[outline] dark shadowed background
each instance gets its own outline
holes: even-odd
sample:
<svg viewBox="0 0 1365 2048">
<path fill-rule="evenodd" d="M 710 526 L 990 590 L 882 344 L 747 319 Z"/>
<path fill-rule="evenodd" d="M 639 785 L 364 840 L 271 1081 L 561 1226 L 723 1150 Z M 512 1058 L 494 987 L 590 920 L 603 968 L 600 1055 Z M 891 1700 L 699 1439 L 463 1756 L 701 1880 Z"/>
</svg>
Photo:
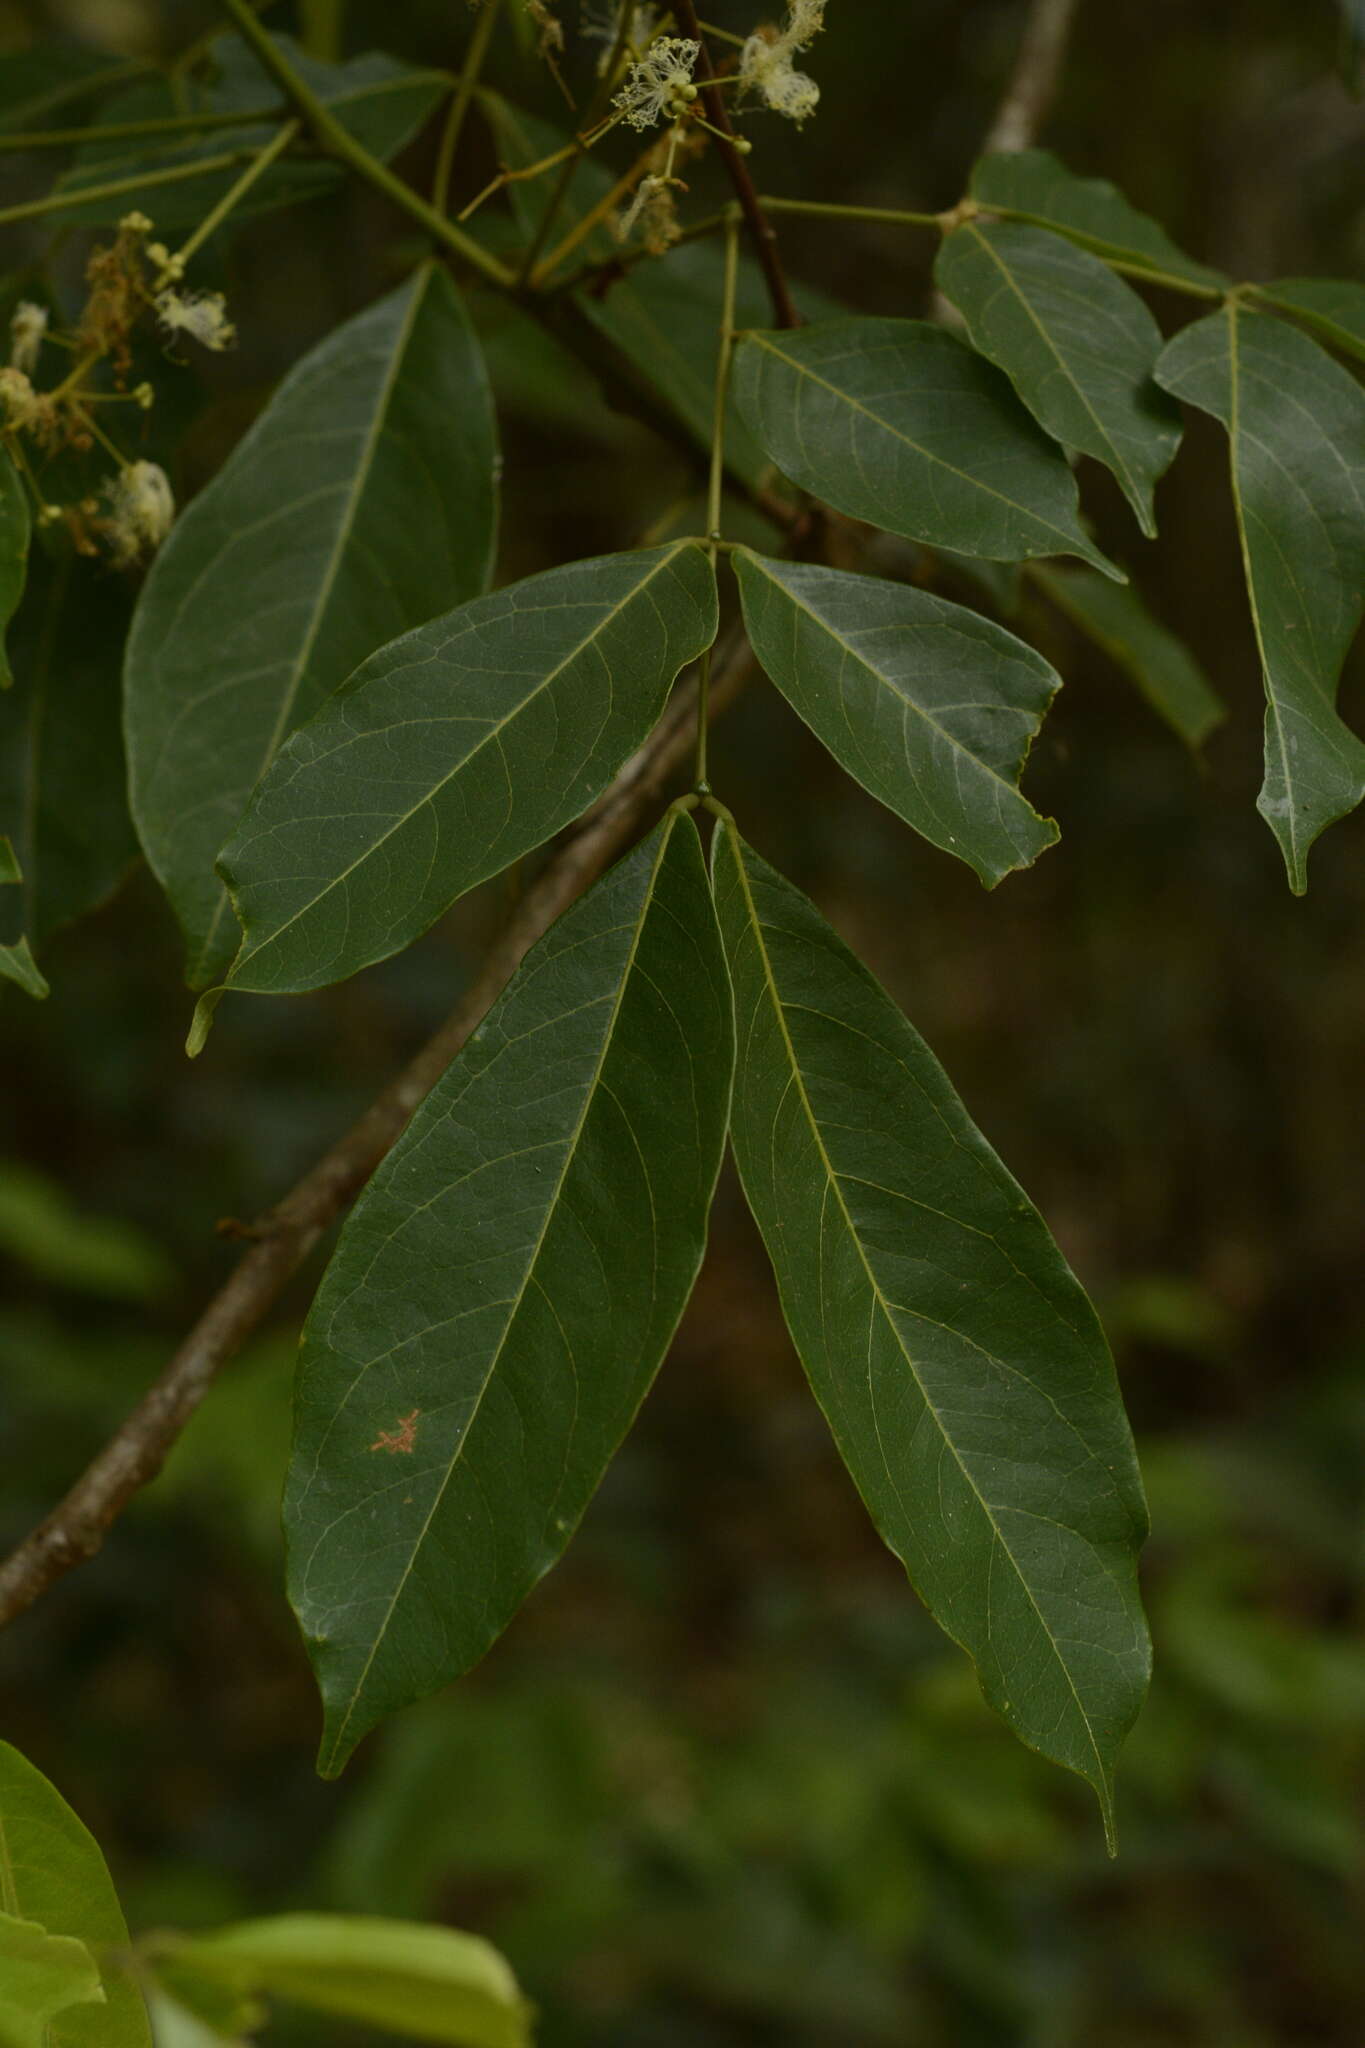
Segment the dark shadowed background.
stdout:
<svg viewBox="0 0 1365 2048">
<path fill-rule="evenodd" d="M 1162 540 L 1145 544 L 1094 464 L 1082 486 L 1100 534 L 1227 697 L 1233 716 L 1194 763 L 1111 665 L 1040 605 L 1025 621 L 1068 680 L 1029 765 L 1028 793 L 1062 824 L 1062 845 L 992 895 L 854 788 L 766 686 L 754 687 L 716 732 L 713 777 L 761 850 L 804 886 L 894 991 L 1049 1221 L 1105 1316 L 1137 1434 L 1154 1516 L 1145 1572 L 1157 1679 L 1120 1771 L 1121 1859 L 1108 1865 L 1091 1795 L 1015 1745 L 879 1547 L 802 1382 L 756 1237 L 727 1178 L 702 1279 L 671 1360 L 567 1558 L 476 1675 L 373 1737 L 338 1787 L 313 1778 L 316 1699 L 281 1588 L 278 1512 L 294 1340 L 317 1268 L 209 1400 L 168 1468 L 103 1551 L 0 1639 L 3 1731 L 52 1776 L 108 1849 L 135 1928 L 309 1905 L 449 1918 L 495 1938 L 542 2009 L 546 2048 L 1180 2048 L 1358 2048 L 1365 2035 L 1365 1376 L 1361 1163 L 1365 1066 L 1365 815 L 1332 829 L 1314 853 L 1309 897 L 1290 898 L 1275 843 L 1255 814 L 1262 702 L 1218 437 L 1199 419 L 1159 498 Z M 1 1517 L 16 1536 L 49 1505 L 164 1358 L 231 1259 L 215 1221 L 260 1212 L 344 1125 L 449 1008 L 506 900 L 503 884 L 464 904 L 405 957 L 314 998 L 226 1003 L 206 1057 L 189 1066 L 176 934 L 147 874 L 135 870 L 112 902 L 50 949 L 46 1006 L 0 991 L 5 1093 L 0 1149 Z M 1241 276 L 1360 275 L 1365 261 L 1365 112 L 1342 83 L 1332 0 L 1084 0 L 1061 94 L 1042 139 L 1078 171 L 1111 177 L 1196 256 Z M 754 160 L 770 189 L 866 204 L 942 208 L 956 198 L 1010 66 L 1024 9 L 1014 0 L 834 0 L 810 61 L 825 97 L 806 131 L 764 126 Z M 694 487 L 686 466 L 474 292 L 505 406 L 505 577 L 634 541 Z M 196 280 L 224 284 L 242 345 L 186 379 L 179 495 L 205 481 L 290 362 L 393 280 L 407 230 L 353 187 L 240 231 Z M 789 220 L 782 236 L 792 274 L 866 311 L 924 312 L 932 237 Z M 12 48 L 55 29 L 139 54 L 179 49 L 212 15 L 174 0 L 3 0 L 0 33 Z M 470 28 L 465 0 L 348 0 L 344 43 L 452 65 Z M 555 119 L 555 87 L 500 38 L 493 80 Z M 271 2039 L 345 2046 L 376 2038 L 280 2017 Z M 493 166 L 477 124 L 463 143 L 456 190 L 472 192 Z M 50 246 L 41 224 L 7 233 L 6 274 Z M 57 258 L 70 290 L 89 242 L 73 236 Z M 713 0 L 717 20 L 747 29 L 748 0 Z M 1365 725 L 1359 659 L 1343 707 Z"/>
</svg>

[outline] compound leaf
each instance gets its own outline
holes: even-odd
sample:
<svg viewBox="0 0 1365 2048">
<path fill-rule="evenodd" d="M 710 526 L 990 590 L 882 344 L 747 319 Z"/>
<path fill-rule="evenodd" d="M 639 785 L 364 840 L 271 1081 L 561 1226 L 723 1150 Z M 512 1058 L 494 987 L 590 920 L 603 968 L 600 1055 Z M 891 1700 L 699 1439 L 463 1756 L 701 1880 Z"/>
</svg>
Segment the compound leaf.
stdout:
<svg viewBox="0 0 1365 2048">
<path fill-rule="evenodd" d="M 794 481 L 836 509 L 908 538 L 998 560 L 1073 553 L 1119 576 L 1088 540 L 1078 522 L 1076 485 L 1062 453 L 1022 407 L 1003 376 L 953 336 L 923 321 L 853 318 L 815 324 L 793 332 L 749 332 L 740 337 L 735 356 L 734 397 L 740 415 L 774 462 Z"/>
<path fill-rule="evenodd" d="M 652 729 L 678 671 L 711 644 L 718 626 L 715 580 L 705 552 L 693 542 L 588 560 L 543 573 L 435 620 L 380 650 L 282 751 L 220 859 L 245 931 L 227 986 L 267 993 L 296 992 L 338 980 L 408 944 L 461 894 L 542 842 L 580 813 Z"/>
<path fill-rule="evenodd" d="M 0 1742 L 0 1912 L 19 1920 L 35 1922 L 49 1934 L 84 1944 L 97 1960 L 104 2001 L 97 2007 L 73 2006 L 48 2023 L 47 2048 L 152 2048 L 142 1994 L 118 1958 L 128 1948 L 128 1932 L 100 1847 L 48 1780 L 14 1747 Z"/>
<path fill-rule="evenodd" d="M 200 988 L 225 970 L 240 938 L 213 859 L 280 745 L 376 647 L 487 588 L 495 542 L 497 453 L 491 402 L 480 353 L 457 293 L 442 268 L 426 264 L 395 293 L 337 329 L 293 370 L 224 468 L 181 517 L 154 564 L 137 608 L 126 661 L 126 718 L 133 810 L 144 847 L 186 933 L 190 985 Z"/>
<path fill-rule="evenodd" d="M 780 562 L 740 549 L 735 558 L 750 641 L 764 669 L 832 753 L 855 778 L 932 843 L 965 859 L 988 886 L 1033 860 L 1059 837 L 1055 823 L 1038 815 L 1018 790 L 1019 774 L 1060 679 L 1043 657 L 1000 626 L 956 604 L 915 588 L 821 567 Z"/>
<path fill-rule="evenodd" d="M 1034 565 L 1029 575 L 1070 622 L 1104 652 L 1128 676 L 1155 711 L 1192 748 L 1197 748 L 1228 714 L 1188 647 L 1151 613 L 1133 586 L 1120 587 L 1080 565 Z"/>
<path fill-rule="evenodd" d="M 1157 283 L 1174 278 L 1206 287 L 1212 296 L 1231 282 L 1223 274 L 1185 256 L 1153 219 L 1134 208 L 1110 181 L 1074 175 L 1050 152 L 1035 149 L 987 155 L 977 162 L 970 177 L 970 194 L 984 209 L 1000 211 L 1052 230 L 1147 282 Z"/>
<path fill-rule="evenodd" d="M 1094 1312 L 1031 1204 L 971 1122 L 935 1059 L 887 996 L 800 894 L 724 828 L 714 852 L 718 912 L 735 990 L 738 1054 L 732 1134 L 742 1182 L 771 1257 L 792 1336 L 841 1452 L 878 1527 L 938 1621 L 973 1657 L 986 1698 L 1028 1744 L 1087 1779 L 1097 1792 L 1113 1844 L 1113 1765 L 1148 1683 L 1148 1641 L 1137 1590 L 1136 1555 L 1147 1526 L 1142 1489 L 1110 1355 Z"/>
<path fill-rule="evenodd" d="M 465 2048 L 530 2048 L 530 2012 L 502 1955 L 481 1938 L 449 1928 L 374 1917 L 299 1913 L 237 1924 L 175 1946 L 174 1960 L 243 1994 L 267 1994 L 416 2039 Z"/>
<path fill-rule="evenodd" d="M 346 1227 L 305 1328 L 296 1397 L 296 1435 L 285 1506 L 290 1592 L 320 1680 L 326 1716 L 319 1768 L 332 1776 L 378 1719 L 445 1684 L 479 1659 L 563 1549 L 652 1381 L 695 1280 L 724 1139 L 733 1061 L 731 1001 L 700 844 L 690 818 L 674 814 L 549 930 L 366 1188 Z"/>
<path fill-rule="evenodd" d="M 1025 225 L 969 221 L 945 238 L 934 270 L 937 284 L 963 315 L 973 346 L 1008 375 L 1020 398 L 1047 431 L 1066 446 L 1098 459 L 1114 473 L 1146 535 L 1155 534 L 1154 489 L 1176 454 L 1181 432 L 1179 411 L 1152 378 L 1163 343 L 1161 332 L 1141 299 L 1098 258 L 1053 233 Z"/>
<path fill-rule="evenodd" d="M 1293 893 L 1306 890 L 1308 850 L 1325 827 L 1350 812 L 1365 795 L 1365 746 L 1337 715 L 1335 700 L 1341 667 L 1365 606 L 1365 391 L 1313 341 L 1279 320 L 1247 312 L 1232 300 L 1222 311 L 1183 330 L 1166 348 L 1156 372 L 1166 389 L 1219 419 L 1228 431 L 1232 482 L 1246 579 L 1267 697 L 1264 780 L 1257 807 L 1280 843 Z"/>
</svg>

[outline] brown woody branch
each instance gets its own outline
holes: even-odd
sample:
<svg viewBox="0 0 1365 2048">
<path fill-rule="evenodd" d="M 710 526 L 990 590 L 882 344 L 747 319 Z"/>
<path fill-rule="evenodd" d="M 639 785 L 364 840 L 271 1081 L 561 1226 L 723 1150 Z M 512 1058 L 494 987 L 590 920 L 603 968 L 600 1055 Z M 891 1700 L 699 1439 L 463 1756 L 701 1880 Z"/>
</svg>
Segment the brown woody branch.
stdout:
<svg viewBox="0 0 1365 2048">
<path fill-rule="evenodd" d="M 673 12 L 684 35 L 696 40 L 701 45 L 696 74 L 705 85 L 704 95 L 709 123 L 721 133 L 721 153 L 739 205 L 754 244 L 756 255 L 765 279 L 778 326 L 788 329 L 802 325 L 801 316 L 794 305 L 778 247 L 776 232 L 766 214 L 743 157 L 734 146 L 734 131 L 723 91 L 714 83 L 715 72 L 693 0 L 675 0 Z"/>
<path fill-rule="evenodd" d="M 645 813 L 690 754 L 696 725 L 696 686 L 683 689 L 648 742 L 622 770 L 599 803 L 560 845 L 523 896 L 468 989 L 441 1028 L 355 1124 L 249 1232 L 254 1240 L 160 1376 L 64 1497 L 0 1567 L 0 1626 L 15 1619 L 70 1569 L 96 1554 L 110 1528 L 136 1493 L 153 1479 L 219 1372 L 255 1331 L 322 1235 L 353 1200 L 507 983 L 532 946 L 620 852 Z M 737 693 L 747 678 L 752 659 L 741 635 L 727 646 L 711 686 L 712 713 Z"/>
</svg>

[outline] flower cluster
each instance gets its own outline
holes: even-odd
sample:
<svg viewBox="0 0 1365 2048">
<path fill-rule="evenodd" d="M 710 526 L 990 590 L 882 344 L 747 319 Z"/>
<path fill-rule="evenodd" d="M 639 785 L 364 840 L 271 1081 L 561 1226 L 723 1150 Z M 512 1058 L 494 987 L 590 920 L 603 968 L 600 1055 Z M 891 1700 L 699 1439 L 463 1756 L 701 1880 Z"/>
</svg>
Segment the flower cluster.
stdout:
<svg viewBox="0 0 1365 2048">
<path fill-rule="evenodd" d="M 145 412 L 155 401 L 150 382 L 128 389 L 134 329 L 151 313 L 168 343 L 185 337 L 214 352 L 233 346 L 236 336 L 221 293 L 183 291 L 184 260 L 149 238 L 153 223 L 139 212 L 121 220 L 114 241 L 93 250 L 86 267 L 87 299 L 72 330 L 50 336 L 48 308 L 21 300 L 11 316 L 9 362 L 0 369 L 0 434 L 34 499 L 39 524 L 64 523 L 77 550 L 85 555 L 105 551 L 120 568 L 142 561 L 167 536 L 176 512 L 166 471 L 151 460 L 128 460 L 101 423 L 106 408 L 132 403 Z M 87 454 L 99 444 L 118 466 L 92 494 L 61 503 L 48 502 L 43 480 L 45 461 L 56 454 Z M 47 390 L 34 385 L 49 340 L 75 356 L 75 366 Z"/>
<path fill-rule="evenodd" d="M 801 125 L 815 110 L 820 96 L 818 83 L 795 67 L 794 57 L 805 50 L 824 26 L 824 0 L 789 0 L 786 26 L 780 30 L 772 26 L 761 27 L 746 40 L 740 56 L 740 77 L 743 90 L 759 95 L 766 106 Z"/>
</svg>

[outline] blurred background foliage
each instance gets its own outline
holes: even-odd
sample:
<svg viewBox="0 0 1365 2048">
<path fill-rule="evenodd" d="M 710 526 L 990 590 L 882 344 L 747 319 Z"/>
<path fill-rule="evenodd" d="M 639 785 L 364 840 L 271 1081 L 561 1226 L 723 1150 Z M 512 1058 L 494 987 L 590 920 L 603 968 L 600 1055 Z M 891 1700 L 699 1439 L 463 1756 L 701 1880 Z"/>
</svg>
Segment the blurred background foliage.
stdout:
<svg viewBox="0 0 1365 2048">
<path fill-rule="evenodd" d="M 1233 716 L 1195 764 L 1116 671 L 1034 594 L 1025 621 L 1068 679 L 1028 770 L 1031 796 L 1063 825 L 1062 846 L 991 897 L 844 779 L 769 689 L 752 689 L 716 736 L 718 784 L 761 848 L 814 894 L 934 1044 L 980 1124 L 1040 1204 L 1105 1315 L 1137 1432 L 1155 1521 L 1146 1567 L 1157 1680 L 1121 1770 L 1121 1860 L 1109 1866 L 1089 1794 L 1014 1745 L 878 1546 L 800 1380 L 756 1239 L 726 1183 L 700 1288 L 667 1370 L 567 1558 L 477 1674 L 373 1738 L 339 1788 L 312 1777 L 317 1706 L 282 1594 L 278 1510 L 301 1283 L 268 1334 L 230 1372 L 106 1550 L 0 1639 L 4 1726 L 100 1835 L 136 1927 L 309 1906 L 442 1917 L 491 1935 L 541 2007 L 548 2048 L 751 2048 L 924 2043 L 924 2048 L 1357 2048 L 1365 2033 L 1365 1583 L 1365 1290 L 1361 1283 L 1361 1107 L 1365 1057 L 1365 818 L 1336 827 L 1317 848 L 1308 899 L 1290 899 L 1272 839 L 1255 815 L 1261 699 L 1216 436 L 1199 420 L 1159 499 L 1162 541 L 1141 544 L 1103 475 L 1084 479 L 1096 526 L 1230 702 Z M 319 997 L 226 1005 L 210 1053 L 191 1070 L 180 1053 L 188 1012 L 169 915 L 136 869 L 105 908 L 47 949 L 48 1004 L 2 992 L 0 1516 L 15 1536 L 47 1508 L 151 1375 L 231 1258 L 214 1223 L 266 1207 L 445 1013 L 501 912 L 501 884 L 464 904 L 406 956 Z M 1330 0 L 1154 0 L 1140 11 L 1091 3 L 1044 140 L 1076 170 L 1111 177 L 1196 255 L 1239 275 L 1359 275 L 1365 255 L 1365 115 L 1338 72 L 1339 22 Z M 1023 9 L 1012 0 L 835 0 L 813 63 L 825 100 L 807 131 L 764 130 L 755 160 L 770 187 L 857 203 L 943 206 L 955 199 L 1012 59 Z M 225 285 L 242 346 L 184 374 L 165 448 L 183 498 L 211 473 L 288 363 L 391 280 L 405 232 L 368 194 L 350 187 L 220 239 L 195 282 Z M 506 577 L 636 539 L 694 489 L 689 470 L 500 307 L 474 295 L 504 407 Z M 932 249 L 923 237 L 792 222 L 784 237 L 794 275 L 863 310 L 922 312 Z M 3 0 L 0 31 L 11 49 L 55 32 L 132 54 L 174 53 L 212 18 L 189 0 Z M 348 0 L 344 45 L 452 65 L 470 27 L 464 0 Z M 84 610 L 83 698 L 116 691 L 118 639 L 98 574 Z M 11 278 L 55 249 L 51 289 L 72 298 L 88 239 L 8 231 Z M 555 87 L 500 34 L 493 82 L 553 120 Z M 297 2044 L 370 2040 L 280 2017 L 273 2038 Z M 493 157 L 471 127 L 458 189 L 475 190 Z M 16 197 L 41 189 L 39 164 L 7 166 Z M 1365 710 L 1358 659 L 1342 703 L 1359 729 Z M 748 26 L 748 0 L 714 0 L 721 21 Z M 430 128 L 404 161 L 429 176 Z"/>
</svg>

